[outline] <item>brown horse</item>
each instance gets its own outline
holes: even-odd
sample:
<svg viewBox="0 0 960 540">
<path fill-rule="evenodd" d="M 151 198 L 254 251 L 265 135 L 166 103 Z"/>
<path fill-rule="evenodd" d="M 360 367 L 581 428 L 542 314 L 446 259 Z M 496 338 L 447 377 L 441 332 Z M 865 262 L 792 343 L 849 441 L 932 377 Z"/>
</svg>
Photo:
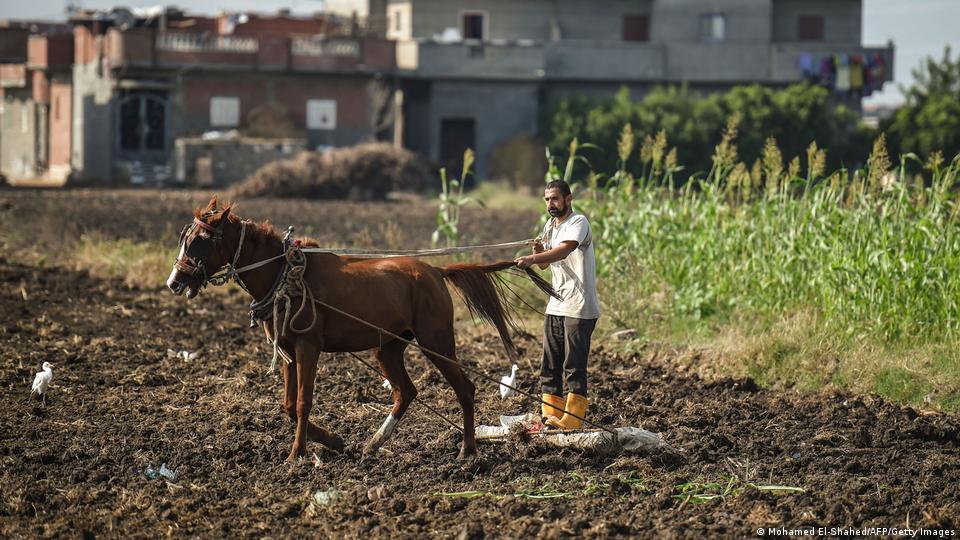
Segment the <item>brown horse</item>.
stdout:
<svg viewBox="0 0 960 540">
<path fill-rule="evenodd" d="M 309 439 L 341 452 L 345 446 L 341 438 L 309 422 L 319 354 L 323 352 L 356 352 L 374 349 L 383 373 L 393 386 L 393 410 L 363 449 L 366 454 L 374 454 L 389 438 L 418 392 L 404 367 L 403 354 L 409 340 L 415 340 L 453 388 L 463 412 L 463 437 L 460 458 L 475 455 L 474 418 L 474 386 L 458 363 L 443 358 L 456 360 L 453 305 L 445 281 L 456 288 L 472 313 L 494 324 L 509 355 L 517 356 L 507 327 L 514 327 L 501 290 L 490 274 L 515 266 L 512 261 L 487 265 L 465 264 L 435 267 L 414 258 L 360 259 L 343 257 L 328 253 L 304 253 L 306 264 L 303 282 L 318 302 L 299 311 L 303 297 L 294 300 L 286 331 L 277 332 L 272 320 L 264 315 L 255 316 L 258 307 L 268 306 L 288 262 L 281 256 L 289 246 L 270 224 L 243 222 L 232 213 L 230 206 L 219 208 L 216 196 L 180 234 L 180 252 L 166 285 L 176 294 L 194 298 L 211 279 L 209 274 L 225 268 L 253 298 L 251 317 L 259 319 L 269 339 L 276 337 L 279 349 L 292 361 L 283 366 L 284 384 L 283 408 L 297 428 L 289 459 L 304 456 Z M 325 307 L 319 303 L 327 304 L 387 331 L 386 333 Z M 548 284 L 531 272 L 527 273 L 544 292 L 555 294 Z M 304 241 L 303 247 L 318 245 L 313 241 Z M 270 261 L 254 268 L 249 267 L 263 261 Z"/>
</svg>

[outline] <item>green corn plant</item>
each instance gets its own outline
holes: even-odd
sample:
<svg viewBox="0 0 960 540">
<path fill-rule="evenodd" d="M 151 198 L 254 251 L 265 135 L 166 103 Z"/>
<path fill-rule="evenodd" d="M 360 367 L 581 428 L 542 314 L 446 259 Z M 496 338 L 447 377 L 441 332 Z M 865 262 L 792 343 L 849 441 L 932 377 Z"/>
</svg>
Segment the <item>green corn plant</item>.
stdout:
<svg viewBox="0 0 960 540">
<path fill-rule="evenodd" d="M 462 207 L 473 202 L 483 207 L 483 202 L 478 199 L 464 195 L 464 186 L 468 175 L 472 173 L 471 169 L 475 159 L 475 155 L 472 149 L 466 149 L 463 156 L 463 167 L 459 178 L 452 178 L 448 180 L 445 167 L 440 169 L 441 184 L 441 191 L 439 195 L 439 204 L 436 216 L 436 228 L 432 235 L 432 243 L 435 247 L 443 237 L 447 248 L 457 246 L 461 238 L 461 233 L 459 227 L 461 211 Z"/>
<path fill-rule="evenodd" d="M 639 298 L 658 297 L 660 316 L 676 321 L 703 321 L 745 314 L 769 317 L 796 310 L 812 309 L 834 331 L 851 336 L 873 335 L 883 343 L 960 337 L 960 240 L 955 230 L 960 223 L 957 177 L 960 161 L 946 162 L 936 156 L 928 160 L 924 179 L 913 180 L 902 165 L 896 182 L 887 181 L 889 162 L 880 149 L 870 162 L 875 171 L 847 171 L 825 172 L 823 151 L 814 145 L 808 148 L 806 178 L 801 176 L 801 161 L 793 158 L 786 167 L 774 140 L 770 139 L 752 171 L 742 162 L 727 168 L 722 160 L 707 177 L 691 176 L 679 194 L 662 185 L 638 183 L 631 194 L 612 181 L 597 197 L 578 199 L 578 205 L 590 217 L 597 243 L 598 276 L 611 293 L 605 297 L 614 318 L 640 328 L 651 308 Z M 655 137 L 645 152 L 641 146 L 641 158 L 652 172 Z M 906 154 L 900 162 L 920 160 Z"/>
</svg>

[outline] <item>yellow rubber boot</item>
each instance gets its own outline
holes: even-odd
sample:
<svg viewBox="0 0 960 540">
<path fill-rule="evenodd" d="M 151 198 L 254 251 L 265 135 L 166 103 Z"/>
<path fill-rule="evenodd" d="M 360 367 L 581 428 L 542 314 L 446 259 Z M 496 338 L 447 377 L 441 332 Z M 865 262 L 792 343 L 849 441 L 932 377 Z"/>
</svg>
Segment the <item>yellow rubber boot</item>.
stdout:
<svg viewBox="0 0 960 540">
<path fill-rule="evenodd" d="M 565 406 L 565 402 L 562 396 L 544 393 L 541 397 L 542 401 L 546 403 L 541 403 L 541 416 L 546 417 L 553 417 L 559 419 L 563 414 L 563 410 Z"/>
<path fill-rule="evenodd" d="M 546 423 L 549 426 L 565 430 L 573 430 L 580 429 L 584 423 L 580 418 L 585 418 L 588 405 L 588 401 L 586 397 L 575 393 L 568 393 L 564 409 L 568 412 L 578 416 L 565 413 L 562 418 L 556 419 L 548 419 Z"/>
</svg>

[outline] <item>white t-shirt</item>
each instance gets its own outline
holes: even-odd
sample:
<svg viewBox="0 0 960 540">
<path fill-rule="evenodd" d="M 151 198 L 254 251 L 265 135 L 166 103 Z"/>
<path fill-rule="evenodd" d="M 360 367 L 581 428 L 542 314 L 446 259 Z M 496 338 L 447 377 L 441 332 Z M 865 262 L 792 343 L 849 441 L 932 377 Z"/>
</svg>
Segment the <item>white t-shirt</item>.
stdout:
<svg viewBox="0 0 960 540">
<path fill-rule="evenodd" d="M 597 319 L 600 315 L 599 303 L 596 286 L 596 263 L 591 229 L 586 217 L 573 211 L 562 223 L 556 225 L 556 219 L 552 218 L 545 224 L 541 237 L 545 249 L 549 250 L 559 246 L 564 241 L 578 241 L 578 247 L 563 260 L 551 263 L 552 284 L 563 300 L 550 297 L 545 314 L 586 319 Z"/>
</svg>

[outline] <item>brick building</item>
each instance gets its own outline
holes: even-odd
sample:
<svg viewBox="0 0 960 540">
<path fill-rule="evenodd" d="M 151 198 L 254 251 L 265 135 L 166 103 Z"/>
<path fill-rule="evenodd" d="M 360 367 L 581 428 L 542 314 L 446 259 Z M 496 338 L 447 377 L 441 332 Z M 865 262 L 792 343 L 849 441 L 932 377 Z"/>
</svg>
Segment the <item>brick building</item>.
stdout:
<svg viewBox="0 0 960 540">
<path fill-rule="evenodd" d="M 69 141 L 64 141 L 65 134 L 69 140 L 70 110 L 70 85 L 72 57 L 72 38 L 70 25 L 61 24 L 23 22 L 0 22 L 0 172 L 8 177 L 32 177 L 42 170 L 63 177 L 69 170 Z"/>
<path fill-rule="evenodd" d="M 3 119 L 0 131 L 0 171 L 11 180 L 62 181 L 67 177 L 91 183 L 134 182 L 161 182 L 176 178 L 171 162 L 177 139 L 198 136 L 206 132 L 249 128 L 252 111 L 267 104 L 273 116 L 286 112 L 285 118 L 268 118 L 285 129 L 281 135 L 303 139 L 307 147 L 347 145 L 392 134 L 387 119 L 391 111 L 395 55 L 393 42 L 359 33 L 349 20 L 328 15 L 307 17 L 222 14 L 215 17 L 194 16 L 172 9 L 137 13 L 117 8 L 111 12 L 83 12 L 75 14 L 66 25 L 0 34 L 0 85 L 3 89 Z"/>
</svg>

